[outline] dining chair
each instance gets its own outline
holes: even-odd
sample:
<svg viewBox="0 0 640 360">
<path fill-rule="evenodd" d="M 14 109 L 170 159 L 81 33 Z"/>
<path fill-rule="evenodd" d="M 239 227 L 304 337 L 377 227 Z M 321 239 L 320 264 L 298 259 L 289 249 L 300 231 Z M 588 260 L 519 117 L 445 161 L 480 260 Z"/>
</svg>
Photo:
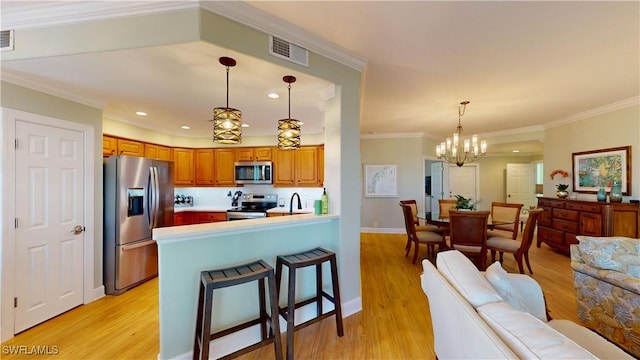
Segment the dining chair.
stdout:
<svg viewBox="0 0 640 360">
<path fill-rule="evenodd" d="M 454 249 L 460 251 L 472 260 L 480 271 L 486 270 L 487 254 L 487 227 L 490 211 L 465 211 L 449 210 L 449 216 L 450 246 Z"/>
<path fill-rule="evenodd" d="M 492 230 L 487 231 L 487 238 L 496 237 L 502 237 L 509 238 L 513 240 L 517 239 L 518 232 L 519 218 L 523 204 L 498 202 L 492 202 L 491 207 L 491 217 L 494 224 L 497 222 L 504 222 L 507 224 L 499 225 L 493 225 Z"/>
<path fill-rule="evenodd" d="M 414 249 L 413 264 L 416 263 L 420 244 L 427 244 L 427 254 L 435 254 L 435 245 L 438 245 L 438 251 L 445 249 L 447 246 L 445 239 L 442 235 L 431 231 L 416 231 L 416 228 L 411 209 L 409 205 L 400 204 L 401 208 L 402 208 L 405 222 L 405 226 L 408 239 L 407 241 L 409 245 L 406 249 L 405 257 L 409 255 L 411 244 L 414 244 Z"/>
<path fill-rule="evenodd" d="M 495 256 L 496 252 L 500 252 L 499 261 L 503 262 L 503 253 L 510 253 L 514 254 L 515 259 L 518 265 L 520 273 L 524 275 L 523 257 L 525 261 L 530 273 L 533 274 L 529 259 L 528 253 L 533 240 L 533 235 L 538 218 L 544 210 L 539 208 L 539 209 L 530 210 L 528 216 L 526 224 L 523 233 L 521 241 L 515 241 L 511 239 L 502 237 L 492 237 L 487 239 L 487 248 L 491 253 L 491 262 L 495 262 Z"/>
<path fill-rule="evenodd" d="M 412 213 L 414 222 L 416 226 L 416 232 L 423 231 L 433 231 L 438 233 L 442 233 L 442 229 L 437 226 L 433 225 L 421 225 L 420 220 L 418 217 L 418 213 L 417 204 L 416 200 L 411 199 L 409 200 L 401 200 L 399 205 L 406 205 L 410 206 Z"/>
<path fill-rule="evenodd" d="M 439 204 L 439 213 L 441 218 L 449 218 L 449 210 L 454 208 L 456 204 L 457 200 L 455 199 L 440 199 L 438 200 Z"/>
</svg>

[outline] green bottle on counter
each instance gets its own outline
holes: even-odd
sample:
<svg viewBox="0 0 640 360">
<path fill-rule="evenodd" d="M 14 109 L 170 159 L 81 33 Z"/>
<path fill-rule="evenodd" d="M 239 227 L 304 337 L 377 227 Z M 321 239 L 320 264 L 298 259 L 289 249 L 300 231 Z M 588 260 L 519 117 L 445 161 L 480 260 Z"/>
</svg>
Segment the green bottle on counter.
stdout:
<svg viewBox="0 0 640 360">
<path fill-rule="evenodd" d="M 324 188 L 323 191 L 323 193 L 321 197 L 322 209 L 322 214 L 328 214 L 328 208 L 329 204 L 328 203 L 329 201 L 328 196 L 326 192 L 326 188 Z"/>
</svg>

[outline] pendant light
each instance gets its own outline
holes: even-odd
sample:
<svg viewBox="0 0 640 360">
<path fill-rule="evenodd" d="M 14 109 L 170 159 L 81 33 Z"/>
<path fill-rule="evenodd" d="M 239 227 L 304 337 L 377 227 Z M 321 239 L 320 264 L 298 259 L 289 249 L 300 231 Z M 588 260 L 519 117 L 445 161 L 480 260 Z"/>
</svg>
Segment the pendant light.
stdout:
<svg viewBox="0 0 640 360">
<path fill-rule="evenodd" d="M 288 83 L 289 101 L 289 115 L 287 119 L 282 119 L 278 121 L 278 149 L 300 149 L 300 121 L 291 118 L 291 103 L 290 99 L 291 89 L 291 83 L 296 82 L 296 77 L 289 75 L 283 77 L 283 82 Z"/>
<path fill-rule="evenodd" d="M 234 59 L 227 57 L 223 57 L 219 58 L 220 65 L 221 64 L 226 67 L 226 107 L 217 107 L 213 109 L 213 142 L 224 144 L 237 144 L 241 143 L 241 137 L 242 133 L 241 126 L 241 112 L 240 110 L 229 107 L 229 67 L 232 67 L 236 65 L 236 61 Z"/>
<path fill-rule="evenodd" d="M 470 139 L 463 139 L 463 129 L 461 123 L 461 118 L 464 114 L 469 101 L 464 101 L 460 103 L 458 125 L 452 139 L 447 137 L 446 141 L 436 146 L 436 155 L 438 159 L 454 164 L 461 168 L 466 163 L 472 162 L 480 158 L 486 154 L 487 150 L 487 144 L 485 140 L 479 142 L 477 135 L 473 135 Z"/>
</svg>

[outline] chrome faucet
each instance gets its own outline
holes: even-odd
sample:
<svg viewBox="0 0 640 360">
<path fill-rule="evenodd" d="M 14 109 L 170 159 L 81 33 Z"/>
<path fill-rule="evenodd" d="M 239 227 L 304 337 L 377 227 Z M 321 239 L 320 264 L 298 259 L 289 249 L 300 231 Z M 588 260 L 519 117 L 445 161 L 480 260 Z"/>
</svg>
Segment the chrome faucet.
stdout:
<svg viewBox="0 0 640 360">
<path fill-rule="evenodd" d="M 296 192 L 294 192 L 290 200 L 290 209 L 289 214 L 291 215 L 293 212 L 293 200 L 297 195 L 298 203 L 297 208 L 302 210 L 302 206 L 300 197 L 298 193 Z"/>
</svg>

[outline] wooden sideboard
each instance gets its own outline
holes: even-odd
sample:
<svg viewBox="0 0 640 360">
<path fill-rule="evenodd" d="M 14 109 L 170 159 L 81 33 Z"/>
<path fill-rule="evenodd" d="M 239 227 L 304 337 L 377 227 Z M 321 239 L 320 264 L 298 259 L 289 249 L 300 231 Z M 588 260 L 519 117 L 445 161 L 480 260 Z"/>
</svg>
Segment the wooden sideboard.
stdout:
<svg viewBox="0 0 640 360">
<path fill-rule="evenodd" d="M 570 245 L 578 243 L 576 235 L 595 236 L 622 236 L 636 238 L 640 237 L 640 205 L 628 203 L 612 203 L 542 197 L 538 199 L 538 207 L 543 208 L 544 212 L 540 216 L 538 222 L 537 247 L 544 243 L 553 248 L 568 254 Z"/>
</svg>

